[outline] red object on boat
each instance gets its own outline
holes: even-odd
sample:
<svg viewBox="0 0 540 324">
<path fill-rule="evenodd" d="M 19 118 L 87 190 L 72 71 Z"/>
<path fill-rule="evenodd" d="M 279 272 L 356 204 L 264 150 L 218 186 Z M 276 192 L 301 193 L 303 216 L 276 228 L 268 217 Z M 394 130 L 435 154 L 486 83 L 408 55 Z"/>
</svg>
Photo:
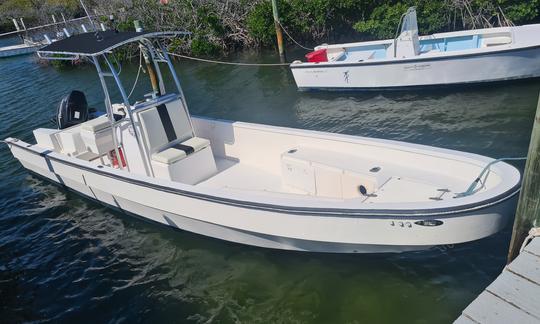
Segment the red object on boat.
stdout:
<svg viewBox="0 0 540 324">
<path fill-rule="evenodd" d="M 307 58 L 308 62 L 316 63 L 317 62 L 326 62 L 328 61 L 327 54 L 327 50 L 325 49 L 321 49 L 309 53 L 304 56 Z"/>
<path fill-rule="evenodd" d="M 109 153 L 109 157 L 112 163 L 113 168 L 118 169 L 119 167 L 119 163 L 115 150 L 111 150 Z M 127 164 L 126 163 L 122 149 L 122 148 L 119 147 L 118 150 L 120 157 L 120 159 L 122 163 L 122 167 L 126 167 Z"/>
</svg>

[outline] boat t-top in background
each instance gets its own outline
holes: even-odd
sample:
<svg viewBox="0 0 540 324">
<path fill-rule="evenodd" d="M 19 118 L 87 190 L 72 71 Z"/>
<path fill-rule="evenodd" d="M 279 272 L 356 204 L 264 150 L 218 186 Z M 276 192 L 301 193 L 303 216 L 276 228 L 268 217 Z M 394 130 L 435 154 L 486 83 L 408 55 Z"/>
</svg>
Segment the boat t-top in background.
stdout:
<svg viewBox="0 0 540 324">
<path fill-rule="evenodd" d="M 414 7 L 409 9 L 403 17 L 400 35 L 393 39 L 354 43 L 326 45 L 317 46 L 314 52 L 307 54 L 308 62 L 295 61 L 290 66 L 298 88 L 302 90 L 316 89 L 337 90 L 372 90 L 435 86 L 441 86 L 511 80 L 540 77 L 540 24 L 449 32 L 419 37 L 416 14 Z"/>
<path fill-rule="evenodd" d="M 426 249 L 435 245 L 461 243 L 483 238 L 499 231 L 511 216 L 520 181 L 519 171 L 509 164 L 473 154 L 401 142 L 190 116 L 180 83 L 163 41 L 184 34 L 180 32 L 123 32 L 108 31 L 75 35 L 47 46 L 37 53 L 44 59 L 85 59 L 94 64 L 103 88 L 106 112 L 100 114 L 89 110 L 83 84 L 61 101 L 57 116 L 57 129 L 39 128 L 34 130 L 36 145 L 13 138 L 5 139 L 12 153 L 26 169 L 118 210 L 167 225 L 219 239 L 261 247 L 316 252 L 362 253 L 373 252 L 398 252 Z M 131 101 L 123 86 L 112 56 L 117 48 L 124 46 L 140 46 L 152 90 L 147 96 Z M 119 94 L 120 102 L 113 102 L 110 94 Z"/>
</svg>

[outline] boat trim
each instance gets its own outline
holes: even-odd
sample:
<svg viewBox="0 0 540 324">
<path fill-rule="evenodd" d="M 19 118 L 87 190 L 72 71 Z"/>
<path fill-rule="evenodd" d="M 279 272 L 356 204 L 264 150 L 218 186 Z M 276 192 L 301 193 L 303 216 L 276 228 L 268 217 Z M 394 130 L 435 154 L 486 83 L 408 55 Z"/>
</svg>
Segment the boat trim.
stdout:
<svg viewBox="0 0 540 324">
<path fill-rule="evenodd" d="M 492 55 L 517 51 L 532 50 L 540 48 L 540 45 L 534 45 L 532 46 L 511 48 L 509 49 L 504 49 L 481 52 L 466 53 L 442 56 L 437 56 L 419 57 L 399 59 L 372 61 L 353 62 L 351 63 L 343 62 L 325 63 L 321 64 L 317 63 L 303 62 L 295 64 L 294 63 L 290 65 L 290 69 L 323 68 L 335 67 L 333 68 L 343 67 L 379 65 L 398 64 L 404 64 L 420 62 L 426 62 L 444 60 L 459 59 L 459 58 L 479 56 Z"/>
<path fill-rule="evenodd" d="M 21 145 L 16 139 L 5 139 L 7 144 L 16 146 L 35 155 L 39 155 L 45 158 L 61 163 L 111 178 L 152 189 L 184 196 L 238 207 L 283 213 L 303 215 L 344 216 L 357 216 L 373 218 L 390 217 L 402 217 L 406 216 L 421 217 L 429 217 L 448 218 L 455 214 L 478 210 L 490 207 L 509 199 L 516 195 L 520 189 L 521 183 L 517 184 L 508 190 L 498 195 L 480 202 L 457 206 L 453 208 L 425 209 L 416 210 L 354 209 L 327 208 L 307 207 L 297 207 L 267 204 L 208 195 L 165 186 L 127 177 L 120 175 L 114 174 L 106 170 L 99 169 L 99 167 L 90 167 L 69 161 L 65 159 L 55 157 L 48 155 L 53 151 L 47 150 L 43 152 L 39 152 L 32 148 L 33 144 L 28 144 L 28 146 Z"/>
<path fill-rule="evenodd" d="M 480 86 L 493 85 L 499 85 L 511 82 L 529 82 L 530 79 L 540 79 L 540 75 L 534 75 L 531 74 L 523 76 L 503 78 L 462 82 L 445 83 L 429 84 L 407 85 L 380 87 L 376 86 L 370 87 L 341 87 L 337 86 L 333 87 L 326 87 L 312 86 L 298 87 L 298 91 L 370 91 L 401 90 L 406 91 L 410 90 L 433 89 L 442 89 L 450 87 L 456 87 L 472 85 Z"/>
</svg>

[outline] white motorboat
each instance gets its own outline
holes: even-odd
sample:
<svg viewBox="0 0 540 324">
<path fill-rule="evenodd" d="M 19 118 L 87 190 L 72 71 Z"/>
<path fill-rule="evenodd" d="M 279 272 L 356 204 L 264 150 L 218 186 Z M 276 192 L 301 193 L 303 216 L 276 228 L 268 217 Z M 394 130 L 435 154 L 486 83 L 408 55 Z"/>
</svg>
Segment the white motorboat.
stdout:
<svg viewBox="0 0 540 324">
<path fill-rule="evenodd" d="M 19 44 L 2 47 L 0 47 L 0 58 L 16 56 L 29 54 L 37 52 L 37 50 L 44 44 L 35 43 L 27 41 L 26 40 L 23 44 Z"/>
<path fill-rule="evenodd" d="M 94 63 L 104 90 L 106 113 L 91 119 L 83 92 L 74 91 L 63 100 L 58 110 L 58 129 L 34 129 L 36 145 L 13 138 L 5 139 L 13 155 L 30 171 L 118 210 L 170 226 L 215 238 L 259 247 L 316 252 L 358 253 L 421 250 L 437 245 L 463 243 L 492 235 L 503 227 L 512 213 L 520 182 L 520 172 L 509 164 L 474 154 L 394 141 L 230 121 L 191 117 L 179 81 L 161 39 L 178 35 L 174 32 L 146 33 L 108 31 L 76 35 L 49 45 L 37 53 L 42 57 L 53 59 L 85 58 Z M 146 99 L 130 103 L 110 57 L 117 46 L 138 43 L 144 56 L 153 91 Z M 116 84 L 124 102 L 112 104 L 108 80 Z M 165 85 L 161 70 L 165 66 L 174 81 Z"/>
<path fill-rule="evenodd" d="M 321 45 L 316 47 L 315 51 L 306 55 L 308 62 L 294 61 L 290 67 L 299 90 L 376 90 L 434 86 L 443 86 L 513 80 L 540 77 L 540 39 L 536 36 L 540 35 L 540 24 L 472 30 L 434 34 L 419 37 L 415 10 L 411 7 L 402 18 L 401 33 L 394 39 L 343 44 Z"/>
</svg>

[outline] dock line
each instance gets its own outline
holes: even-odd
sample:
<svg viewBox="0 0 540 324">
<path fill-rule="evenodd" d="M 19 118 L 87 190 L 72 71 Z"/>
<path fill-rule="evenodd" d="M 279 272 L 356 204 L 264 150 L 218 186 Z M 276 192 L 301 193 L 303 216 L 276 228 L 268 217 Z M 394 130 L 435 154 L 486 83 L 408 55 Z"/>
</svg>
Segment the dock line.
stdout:
<svg viewBox="0 0 540 324">
<path fill-rule="evenodd" d="M 313 51 L 314 49 L 315 48 L 310 48 L 302 45 L 293 38 L 287 31 L 278 19 L 278 24 L 280 25 L 282 30 L 283 30 L 290 40 L 298 46 L 306 50 Z"/>
<path fill-rule="evenodd" d="M 228 62 L 216 60 L 212 60 L 193 57 L 185 55 L 177 54 L 168 52 L 169 55 L 182 58 L 209 63 L 220 64 L 228 65 L 245 66 L 260 67 L 281 66 L 288 66 L 291 64 L 289 63 L 252 63 L 232 62 Z"/>
</svg>

